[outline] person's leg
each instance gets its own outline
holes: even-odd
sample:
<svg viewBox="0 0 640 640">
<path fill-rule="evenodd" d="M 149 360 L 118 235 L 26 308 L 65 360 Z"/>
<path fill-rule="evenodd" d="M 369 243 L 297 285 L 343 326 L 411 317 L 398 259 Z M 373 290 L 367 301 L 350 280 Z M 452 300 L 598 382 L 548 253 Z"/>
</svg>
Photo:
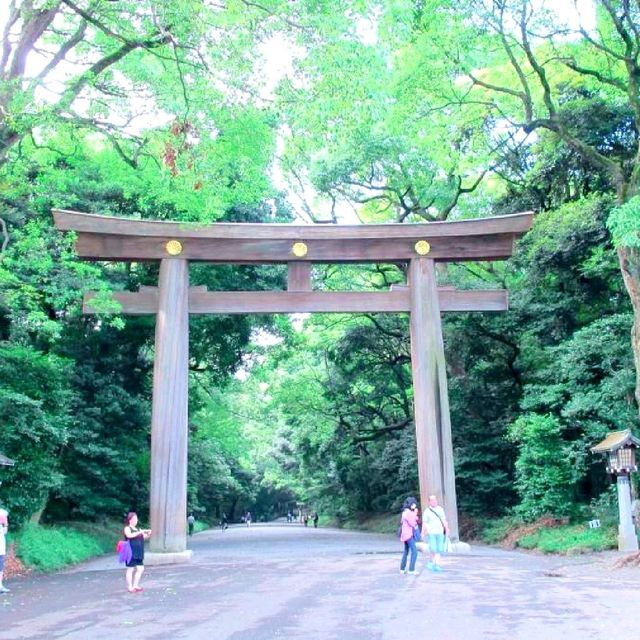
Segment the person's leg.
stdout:
<svg viewBox="0 0 640 640">
<path fill-rule="evenodd" d="M 417 550 L 415 538 L 411 538 L 408 542 L 411 554 L 409 570 L 410 573 L 414 573 L 417 559 Z"/>
<path fill-rule="evenodd" d="M 136 570 L 134 575 L 133 586 L 134 589 L 140 589 L 139 585 L 141 577 L 144 571 L 144 565 L 140 565 L 136 567 Z"/>
<path fill-rule="evenodd" d="M 400 569 L 403 573 L 404 572 L 406 571 L 406 567 L 407 559 L 409 551 L 409 545 L 407 541 L 405 541 L 404 544 L 404 549 L 401 561 Z"/>
<path fill-rule="evenodd" d="M 6 592 L 10 591 L 3 585 L 3 575 L 4 565 L 5 555 L 3 554 L 4 555 L 0 555 L 0 592 Z"/>
<path fill-rule="evenodd" d="M 128 591 L 132 592 L 134 588 L 133 585 L 133 579 L 134 567 L 127 567 L 125 575 L 126 575 L 126 582 Z"/>
<path fill-rule="evenodd" d="M 442 570 L 441 563 L 441 555 L 444 550 L 444 534 L 440 534 L 436 536 L 436 541 L 434 557 L 433 561 L 436 570 Z"/>
<path fill-rule="evenodd" d="M 434 561 L 436 545 L 437 544 L 436 540 L 436 536 L 433 534 L 428 534 L 429 554 L 429 560 L 427 564 L 427 568 L 434 571 L 435 565 Z"/>
</svg>

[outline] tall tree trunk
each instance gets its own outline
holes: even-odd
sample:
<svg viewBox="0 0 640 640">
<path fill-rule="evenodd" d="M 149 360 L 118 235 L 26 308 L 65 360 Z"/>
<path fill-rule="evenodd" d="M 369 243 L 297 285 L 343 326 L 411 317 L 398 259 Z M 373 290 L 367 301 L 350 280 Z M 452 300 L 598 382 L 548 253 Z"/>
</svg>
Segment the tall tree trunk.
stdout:
<svg viewBox="0 0 640 640">
<path fill-rule="evenodd" d="M 633 325 L 631 331 L 631 340 L 635 363 L 636 378 L 635 395 L 637 405 L 640 414 L 640 250 L 629 247 L 619 247 L 617 251 L 621 270 L 625 286 L 630 297 L 633 310 Z"/>
</svg>

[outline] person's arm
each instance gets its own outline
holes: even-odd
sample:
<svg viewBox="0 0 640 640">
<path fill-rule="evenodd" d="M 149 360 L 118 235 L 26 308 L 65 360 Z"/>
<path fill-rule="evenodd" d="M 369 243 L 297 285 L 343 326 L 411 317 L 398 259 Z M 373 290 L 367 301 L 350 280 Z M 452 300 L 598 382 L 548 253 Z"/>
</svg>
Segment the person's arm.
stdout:
<svg viewBox="0 0 640 640">
<path fill-rule="evenodd" d="M 428 535 L 428 527 L 427 525 L 428 521 L 428 517 L 426 513 L 427 512 L 423 512 L 422 527 L 422 536 L 425 540 Z"/>
</svg>

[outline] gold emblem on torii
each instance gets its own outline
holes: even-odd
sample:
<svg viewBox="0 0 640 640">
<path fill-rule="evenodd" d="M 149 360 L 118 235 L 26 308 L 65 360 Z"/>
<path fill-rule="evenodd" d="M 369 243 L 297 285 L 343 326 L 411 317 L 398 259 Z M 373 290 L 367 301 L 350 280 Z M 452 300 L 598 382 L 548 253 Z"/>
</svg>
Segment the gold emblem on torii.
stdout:
<svg viewBox="0 0 640 640">
<path fill-rule="evenodd" d="M 425 240 L 420 240 L 415 243 L 414 248 L 417 254 L 423 256 L 429 253 L 431 248 L 429 243 Z"/>
<path fill-rule="evenodd" d="M 166 243 L 165 248 L 166 251 L 169 255 L 176 256 L 182 253 L 183 247 L 181 243 L 177 240 L 171 240 Z"/>
<path fill-rule="evenodd" d="M 308 248 L 305 242 L 295 242 L 292 246 L 291 250 L 294 255 L 299 258 L 306 256 L 308 252 Z"/>
</svg>

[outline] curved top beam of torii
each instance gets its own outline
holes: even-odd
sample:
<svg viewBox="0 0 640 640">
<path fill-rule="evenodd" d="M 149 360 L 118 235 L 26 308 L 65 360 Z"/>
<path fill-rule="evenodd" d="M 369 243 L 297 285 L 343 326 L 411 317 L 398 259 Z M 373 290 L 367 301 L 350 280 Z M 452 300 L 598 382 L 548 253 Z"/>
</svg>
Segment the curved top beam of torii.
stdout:
<svg viewBox="0 0 640 640">
<path fill-rule="evenodd" d="M 425 255 L 437 261 L 489 260 L 504 259 L 512 255 L 514 241 L 531 227 L 533 216 L 532 212 L 459 221 L 410 224 L 318 225 L 230 223 L 199 224 L 142 220 L 98 215 L 55 209 L 53 213 L 56 227 L 62 231 L 75 231 L 78 235 L 76 247 L 79 256 L 87 259 L 132 261 L 157 260 L 174 256 L 190 260 L 223 263 L 282 263 L 296 261 L 341 263 L 346 262 L 369 262 L 404 261 Z"/>
</svg>

